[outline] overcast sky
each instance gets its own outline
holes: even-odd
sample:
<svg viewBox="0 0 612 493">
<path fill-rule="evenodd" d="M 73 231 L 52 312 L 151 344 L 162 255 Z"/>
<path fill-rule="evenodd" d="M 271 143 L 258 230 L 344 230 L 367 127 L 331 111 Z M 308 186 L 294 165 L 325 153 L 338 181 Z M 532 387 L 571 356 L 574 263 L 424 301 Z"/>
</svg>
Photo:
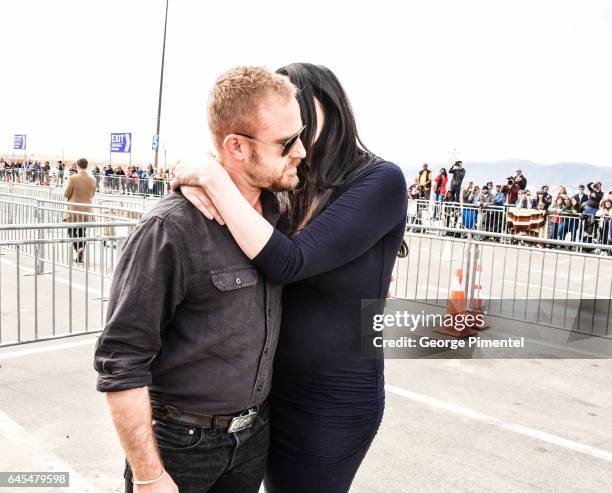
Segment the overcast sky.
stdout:
<svg viewBox="0 0 612 493">
<path fill-rule="evenodd" d="M 576 161 L 612 167 L 612 0 L 493 0 L 351 1 L 208 1 L 170 0 L 161 133 L 161 143 L 166 143 L 168 161 L 206 151 L 210 148 L 205 111 L 206 96 L 217 74 L 235 65 L 264 65 L 271 69 L 299 60 L 326 65 L 338 75 L 351 99 L 363 140 L 375 153 L 405 166 L 447 162 L 454 148 L 469 162 L 521 157 L 541 163 Z M 133 132 L 133 161 L 145 163 L 152 162 L 151 140 L 155 130 L 165 0 L 0 0 L 0 62 L 0 153 L 12 153 L 13 133 L 28 134 L 28 153 L 103 158 L 108 155 L 110 132 Z M 126 161 L 121 154 L 113 154 L 113 162 Z"/>
</svg>

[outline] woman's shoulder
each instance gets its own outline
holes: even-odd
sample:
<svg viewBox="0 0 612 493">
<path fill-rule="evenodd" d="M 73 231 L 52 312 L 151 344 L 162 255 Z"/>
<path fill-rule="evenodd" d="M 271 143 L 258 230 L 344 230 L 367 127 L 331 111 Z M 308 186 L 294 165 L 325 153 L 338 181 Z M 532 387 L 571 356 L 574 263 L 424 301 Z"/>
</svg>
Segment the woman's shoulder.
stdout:
<svg viewBox="0 0 612 493">
<path fill-rule="evenodd" d="M 350 184 L 353 185 L 365 181 L 371 182 L 374 181 L 380 181 L 381 184 L 394 183 L 398 184 L 405 190 L 407 190 L 406 180 L 402 169 L 395 163 L 388 161 L 381 160 L 369 166 L 360 172 Z"/>
</svg>

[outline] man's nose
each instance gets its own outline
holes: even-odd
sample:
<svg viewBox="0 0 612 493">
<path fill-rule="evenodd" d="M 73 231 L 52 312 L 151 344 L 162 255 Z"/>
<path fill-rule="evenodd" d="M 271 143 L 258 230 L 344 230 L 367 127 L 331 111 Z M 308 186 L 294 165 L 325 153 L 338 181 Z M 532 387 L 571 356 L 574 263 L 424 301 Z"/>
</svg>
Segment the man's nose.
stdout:
<svg viewBox="0 0 612 493">
<path fill-rule="evenodd" d="M 306 151 L 301 139 L 299 137 L 296 143 L 293 147 L 290 154 L 292 158 L 299 159 L 304 159 L 306 156 Z"/>
</svg>

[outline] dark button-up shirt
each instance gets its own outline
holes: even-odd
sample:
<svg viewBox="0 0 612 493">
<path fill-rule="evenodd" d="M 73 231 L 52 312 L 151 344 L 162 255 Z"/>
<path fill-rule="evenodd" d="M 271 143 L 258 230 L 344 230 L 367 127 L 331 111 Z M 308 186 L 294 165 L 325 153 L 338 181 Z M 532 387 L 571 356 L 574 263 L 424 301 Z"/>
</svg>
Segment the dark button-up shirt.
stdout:
<svg viewBox="0 0 612 493">
<path fill-rule="evenodd" d="M 172 405 L 182 410 L 205 414 L 229 414 L 260 404 L 270 391 L 273 358 L 277 343 L 280 323 L 282 286 L 267 281 L 238 247 L 227 228 L 207 219 L 179 193 L 170 193 L 143 218 L 126 242 L 116 268 L 110 294 L 106 325 L 96 346 L 94 366 L 98 373 L 97 389 L 102 392 L 117 391 L 148 386 L 152 400 Z M 272 193 L 262 192 L 263 216 L 274 225 L 278 218 L 278 205 Z"/>
</svg>

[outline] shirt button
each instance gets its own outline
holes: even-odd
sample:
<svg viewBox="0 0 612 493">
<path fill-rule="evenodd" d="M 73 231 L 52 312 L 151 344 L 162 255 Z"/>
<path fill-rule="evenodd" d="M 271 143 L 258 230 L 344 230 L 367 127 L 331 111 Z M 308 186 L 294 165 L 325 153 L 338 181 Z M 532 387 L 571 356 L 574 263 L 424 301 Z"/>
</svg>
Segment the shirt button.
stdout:
<svg viewBox="0 0 612 493">
<path fill-rule="evenodd" d="M 190 429 L 188 433 L 190 434 L 188 435 L 192 435 L 194 434 L 194 430 L 192 429 Z"/>
<path fill-rule="evenodd" d="M 242 281 L 241 280 L 240 278 L 236 278 L 235 282 L 236 282 L 237 285 L 240 285 Z"/>
</svg>

